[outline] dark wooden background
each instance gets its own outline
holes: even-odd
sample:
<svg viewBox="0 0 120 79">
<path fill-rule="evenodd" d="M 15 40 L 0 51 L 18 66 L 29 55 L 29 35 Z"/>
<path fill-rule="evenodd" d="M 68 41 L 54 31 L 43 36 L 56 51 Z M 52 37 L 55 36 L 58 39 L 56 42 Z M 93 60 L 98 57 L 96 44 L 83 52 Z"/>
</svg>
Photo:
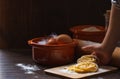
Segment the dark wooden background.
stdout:
<svg viewBox="0 0 120 79">
<path fill-rule="evenodd" d="M 56 34 L 66 33 L 71 35 L 69 28 L 70 28 L 77 25 L 91 24 L 98 25 L 105 25 L 104 18 L 104 16 L 103 15 L 108 8 L 109 10 L 111 5 L 110 0 L 0 0 L 0 48 L 29 48 L 28 44 L 27 43 L 28 40 L 33 38 L 51 34 L 53 32 L 58 33 Z"/>
</svg>

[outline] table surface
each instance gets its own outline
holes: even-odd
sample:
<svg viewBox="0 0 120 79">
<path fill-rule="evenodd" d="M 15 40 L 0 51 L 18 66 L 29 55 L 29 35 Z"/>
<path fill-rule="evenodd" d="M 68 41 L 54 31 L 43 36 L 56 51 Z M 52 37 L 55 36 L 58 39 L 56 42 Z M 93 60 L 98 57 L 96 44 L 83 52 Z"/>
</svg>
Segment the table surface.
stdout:
<svg viewBox="0 0 120 79">
<path fill-rule="evenodd" d="M 66 78 L 50 74 L 45 73 L 44 70 L 45 69 L 49 68 L 44 66 L 43 66 L 39 64 L 36 64 L 32 59 L 32 51 L 29 49 L 18 49 L 6 50 L 1 49 L 0 52 L 0 79 L 68 79 Z M 119 79 L 120 77 L 120 71 L 119 69 L 117 70 L 116 71 L 103 74 L 99 74 L 99 75 L 92 76 L 85 78 L 82 79 Z"/>
</svg>

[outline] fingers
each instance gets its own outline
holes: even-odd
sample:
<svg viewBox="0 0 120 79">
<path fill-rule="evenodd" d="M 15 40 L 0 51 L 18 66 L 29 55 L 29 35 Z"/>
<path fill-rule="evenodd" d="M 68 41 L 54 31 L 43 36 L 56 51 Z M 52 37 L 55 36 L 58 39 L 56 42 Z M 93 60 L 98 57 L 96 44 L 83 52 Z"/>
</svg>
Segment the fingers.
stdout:
<svg viewBox="0 0 120 79">
<path fill-rule="evenodd" d="M 96 56 L 97 61 L 98 65 L 107 65 L 105 64 L 109 62 L 108 61 L 106 62 L 107 61 L 102 59 L 104 58 L 103 55 L 99 54 L 101 53 L 96 52 L 92 52 L 91 54 Z M 105 58 L 106 58 L 106 57 L 105 56 Z"/>
<path fill-rule="evenodd" d="M 97 52 L 92 52 L 91 54 L 95 56 L 96 56 L 97 63 L 98 65 L 102 65 L 102 63 L 99 57 L 96 53 Z"/>
<path fill-rule="evenodd" d="M 91 55 L 95 55 L 97 60 L 97 63 L 100 65 L 102 65 L 102 61 L 101 63 L 99 56 L 96 52 L 96 48 L 92 45 L 87 45 L 89 46 L 85 46 L 81 48 L 82 50 L 86 51 L 90 51 L 91 53 Z"/>
</svg>

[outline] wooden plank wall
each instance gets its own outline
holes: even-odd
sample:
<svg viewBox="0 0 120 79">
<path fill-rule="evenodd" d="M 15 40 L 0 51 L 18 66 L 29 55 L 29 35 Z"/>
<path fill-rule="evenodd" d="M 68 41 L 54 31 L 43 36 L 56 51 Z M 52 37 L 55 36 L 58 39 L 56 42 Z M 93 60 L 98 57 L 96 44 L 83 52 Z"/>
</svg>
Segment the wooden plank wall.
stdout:
<svg viewBox="0 0 120 79">
<path fill-rule="evenodd" d="M 107 2 L 105 2 L 106 0 L 64 0 L 0 0 L 0 48 L 24 48 L 29 47 L 27 43 L 27 40 L 37 37 L 50 34 L 50 33 L 54 32 L 58 34 L 65 33 L 72 34 L 69 32 L 69 28 L 80 24 L 86 24 L 103 25 L 104 27 L 104 17 L 103 15 L 106 9 L 110 8 L 110 4 L 105 4 Z M 107 5 L 108 8 L 105 8 L 106 6 Z M 106 1 L 109 2 L 111 1 Z"/>
<path fill-rule="evenodd" d="M 9 48 L 16 47 L 21 47 L 22 45 L 26 45 L 26 41 L 29 34 L 28 29 L 29 31 L 29 27 L 31 27 L 31 15 L 32 17 L 31 13 L 32 14 L 31 10 L 32 12 L 31 0 L 0 0 L 0 41 L 1 41 L 0 43 L 2 43 L 2 45 L 0 45 L 2 48 L 2 46 L 5 47 L 11 47 Z"/>
</svg>

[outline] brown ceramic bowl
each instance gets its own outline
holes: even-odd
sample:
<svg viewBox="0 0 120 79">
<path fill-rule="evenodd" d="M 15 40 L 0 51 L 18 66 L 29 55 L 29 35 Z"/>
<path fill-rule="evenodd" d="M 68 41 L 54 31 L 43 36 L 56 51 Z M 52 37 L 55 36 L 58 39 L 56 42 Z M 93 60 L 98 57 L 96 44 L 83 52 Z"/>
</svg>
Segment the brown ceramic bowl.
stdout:
<svg viewBox="0 0 120 79">
<path fill-rule="evenodd" d="M 71 26 L 70 30 L 73 34 L 73 38 L 84 40 L 88 40 L 96 42 L 102 42 L 104 38 L 106 31 L 104 27 L 103 26 L 95 25 L 80 25 L 72 27 Z M 101 31 L 81 31 L 86 28 L 91 28 L 89 27 L 94 27 L 100 30 Z"/>
<path fill-rule="evenodd" d="M 32 52 L 33 60 L 37 63 L 41 64 L 42 65 L 55 66 L 67 64 L 73 62 L 74 56 L 74 49 L 76 45 L 75 41 L 72 42 L 67 44 L 52 45 L 41 45 L 37 43 L 43 39 L 45 38 L 43 37 L 37 37 L 39 38 L 35 38 L 28 41 L 28 44 L 32 46 Z"/>
</svg>

